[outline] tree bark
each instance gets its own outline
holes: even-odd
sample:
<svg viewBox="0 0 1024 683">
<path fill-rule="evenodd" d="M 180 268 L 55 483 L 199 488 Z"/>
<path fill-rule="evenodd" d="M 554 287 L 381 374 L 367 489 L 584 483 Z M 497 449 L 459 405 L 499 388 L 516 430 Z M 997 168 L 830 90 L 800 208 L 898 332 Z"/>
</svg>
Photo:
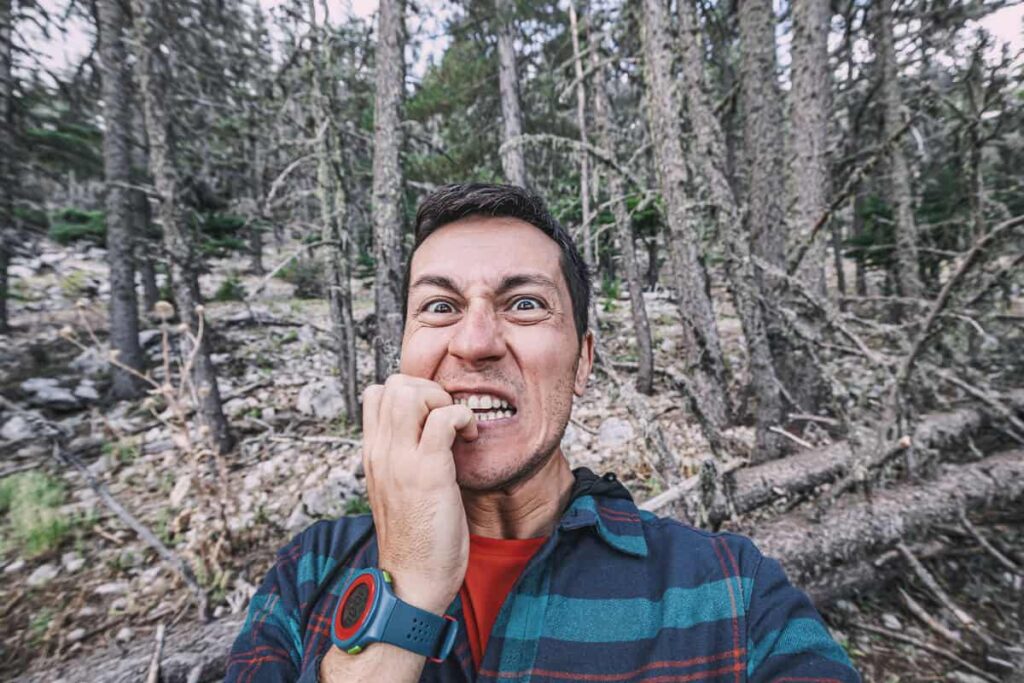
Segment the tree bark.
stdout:
<svg viewBox="0 0 1024 683">
<path fill-rule="evenodd" d="M 653 352 L 650 328 L 636 256 L 634 236 L 631 219 L 626 208 L 626 188 L 621 175 L 610 171 L 606 175 L 619 249 L 630 299 L 631 315 L 638 353 L 638 371 L 635 388 L 642 394 L 649 395 L 653 392 Z M 594 76 L 593 96 L 596 131 L 599 146 L 610 151 L 615 150 L 610 113 L 611 109 L 604 70 L 600 63 L 600 52 L 595 46 L 590 51 L 591 66 Z"/>
<path fill-rule="evenodd" d="M 404 37 L 402 0 L 380 0 L 376 59 L 375 128 L 373 165 L 373 204 L 376 269 L 374 286 L 377 329 L 374 344 L 376 381 L 381 382 L 398 369 L 403 327 L 401 291 L 402 273 L 402 237 L 403 233 L 402 196 L 403 179 L 399 159 L 401 143 L 401 108 L 404 86 Z"/>
<path fill-rule="evenodd" d="M 16 180 L 13 165 L 15 150 L 13 111 L 13 17 L 11 0 L 0 0 L 0 334 L 9 332 L 8 305 L 9 277 L 8 271 L 16 239 L 13 206 L 13 194 Z"/>
<path fill-rule="evenodd" d="M 791 243 L 799 244 L 805 241 L 816 223 L 825 213 L 829 205 L 828 125 L 831 102 L 831 74 L 829 69 L 827 39 L 831 16 L 829 0 L 794 0 L 792 7 L 793 23 L 790 110 L 790 165 L 789 182 Z M 826 258 L 826 242 L 819 238 L 814 241 L 802 261 L 797 274 L 816 295 L 826 296 L 825 266 Z"/>
<path fill-rule="evenodd" d="M 784 205 L 783 144 L 782 140 L 783 120 L 781 93 L 777 82 L 775 36 L 775 18 L 771 0 L 740 0 L 738 7 L 741 57 L 741 100 L 744 113 L 743 138 L 745 146 L 747 226 L 755 255 L 771 264 L 784 269 L 786 236 Z"/>
<path fill-rule="evenodd" d="M 321 208 L 322 236 L 324 243 L 329 307 L 338 373 L 343 386 L 346 418 L 350 424 L 361 424 L 356 361 L 356 330 L 352 310 L 351 271 L 352 241 L 345 227 L 347 215 L 347 201 L 341 173 L 344 166 L 340 133 L 335 123 L 332 47 L 325 41 L 321 44 L 314 0 L 308 0 L 313 39 L 311 48 L 314 64 L 312 90 L 313 108 L 317 125 L 318 185 L 317 190 Z"/>
<path fill-rule="evenodd" d="M 132 232 L 135 261 L 139 269 L 143 295 L 143 309 L 145 314 L 151 313 L 156 303 L 161 298 L 156 276 L 156 262 L 160 260 L 161 246 L 158 239 L 153 235 L 156 231 L 152 224 L 149 200 L 144 190 L 134 188 L 130 191 L 131 211 L 133 224 Z M 145 122 L 137 92 L 133 92 L 132 117 L 132 146 L 131 151 L 133 184 L 139 184 L 148 180 L 148 144 L 146 138 Z"/>
<path fill-rule="evenodd" d="M 779 457 L 784 451 L 784 438 L 769 430 L 782 424 L 783 400 L 776 375 L 761 303 L 763 296 L 750 254 L 750 248 L 742 232 L 741 213 L 723 167 L 727 158 L 722 130 L 706 94 L 702 40 L 692 0 L 681 0 L 678 7 L 683 64 L 683 81 L 687 94 L 687 107 L 696 144 L 692 152 L 711 203 L 719 234 L 726 249 L 726 272 L 747 345 L 749 359 L 750 381 L 757 404 L 754 412 L 756 424 L 754 462 L 762 462 Z"/>
<path fill-rule="evenodd" d="M 98 32 L 104 114 L 103 156 L 106 187 L 106 240 L 110 279 L 110 294 L 109 309 L 111 349 L 117 351 L 119 363 L 139 373 L 144 369 L 144 358 L 138 337 L 139 323 L 132 247 L 134 243 L 131 196 L 131 132 L 129 75 L 123 37 L 126 25 L 125 10 L 119 0 L 100 0 L 98 4 Z M 112 370 L 111 394 L 118 399 L 135 398 L 143 392 L 143 385 L 139 377 L 128 370 L 115 365 Z"/>
<path fill-rule="evenodd" d="M 895 222 L 895 245 L 897 268 L 896 276 L 900 294 L 907 297 L 920 297 L 924 293 L 920 276 L 917 246 L 917 229 L 914 214 L 910 172 L 902 142 L 897 140 L 889 146 L 889 197 L 893 210 Z M 898 66 L 895 49 L 892 0 L 879 0 L 875 41 L 876 59 L 880 60 L 882 84 L 881 93 L 883 112 L 882 140 L 894 139 L 898 130 L 902 127 L 902 106 Z"/>
<path fill-rule="evenodd" d="M 159 216 L 162 226 L 165 249 L 170 259 L 172 282 L 178 315 L 194 335 L 198 335 L 200 319 L 199 257 L 195 252 L 187 222 L 178 203 L 178 175 L 173 154 L 173 140 L 170 128 L 171 114 L 167 103 L 173 100 L 166 91 L 167 73 L 158 49 L 163 43 L 153 14 L 154 0 L 132 0 L 135 32 L 136 72 L 142 97 L 150 150 L 149 159 L 151 172 L 159 199 Z M 192 367 L 192 380 L 199 398 L 201 414 L 215 447 L 222 453 L 230 451 L 235 442 L 223 413 L 215 369 L 210 357 L 209 328 L 199 337 L 199 344 Z M 187 337 L 182 335 L 183 351 L 190 354 Z"/>
<path fill-rule="evenodd" d="M 785 246 L 787 242 L 784 201 L 785 179 L 784 173 L 782 100 L 776 74 L 775 17 L 770 0 L 742 0 L 738 9 L 740 19 L 741 81 L 740 97 L 744 114 L 743 132 L 746 168 L 746 225 L 753 254 L 776 268 L 785 269 Z M 758 268 L 757 273 L 763 295 L 766 328 L 776 375 L 800 409 L 805 412 L 816 412 L 828 399 L 828 386 L 814 360 L 791 330 L 791 325 L 777 303 L 786 289 L 778 278 L 767 276 Z"/>
<path fill-rule="evenodd" d="M 667 9 L 661 0 L 643 0 L 641 30 L 645 68 L 645 87 L 646 109 L 660 188 L 665 207 L 682 321 L 682 346 L 685 359 L 686 391 L 707 436 L 715 448 L 720 446 L 718 432 L 729 423 L 731 410 L 726 392 L 725 370 L 715 317 L 710 297 L 707 274 L 699 256 L 699 236 L 697 221 L 688 192 L 688 179 L 681 141 L 678 101 L 672 67 L 672 49 Z"/>
<path fill-rule="evenodd" d="M 518 88 L 518 78 L 513 36 L 515 4 L 512 0 L 496 0 L 497 20 L 497 47 L 499 66 L 499 83 L 501 104 L 503 119 L 503 144 L 522 135 L 523 130 Z M 502 146 L 501 161 L 506 181 L 512 184 L 525 187 L 527 183 L 527 177 L 523 145 L 507 145 Z"/>
<path fill-rule="evenodd" d="M 589 145 L 586 112 L 587 107 L 585 83 L 579 41 L 579 25 L 575 0 L 569 0 L 569 9 L 571 40 L 573 52 L 573 63 L 576 82 L 576 116 L 581 144 L 585 146 Z M 580 190 L 582 217 L 582 234 L 585 258 L 593 275 L 595 271 L 596 262 L 593 241 L 591 236 L 592 228 L 591 193 L 589 154 L 585 152 L 580 152 Z"/>
</svg>

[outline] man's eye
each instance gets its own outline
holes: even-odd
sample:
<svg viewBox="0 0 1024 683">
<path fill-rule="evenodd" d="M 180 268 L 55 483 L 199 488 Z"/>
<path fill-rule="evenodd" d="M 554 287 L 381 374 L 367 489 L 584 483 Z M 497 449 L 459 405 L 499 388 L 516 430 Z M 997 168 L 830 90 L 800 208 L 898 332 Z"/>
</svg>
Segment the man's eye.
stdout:
<svg viewBox="0 0 1024 683">
<path fill-rule="evenodd" d="M 543 308 L 543 304 L 537 299 L 530 297 L 522 297 L 514 301 L 512 307 L 513 311 L 531 311 L 540 310 Z"/>
<path fill-rule="evenodd" d="M 454 312 L 454 308 L 450 303 L 443 301 L 435 301 L 427 304 L 424 308 L 424 312 L 430 313 L 445 314 Z"/>
</svg>

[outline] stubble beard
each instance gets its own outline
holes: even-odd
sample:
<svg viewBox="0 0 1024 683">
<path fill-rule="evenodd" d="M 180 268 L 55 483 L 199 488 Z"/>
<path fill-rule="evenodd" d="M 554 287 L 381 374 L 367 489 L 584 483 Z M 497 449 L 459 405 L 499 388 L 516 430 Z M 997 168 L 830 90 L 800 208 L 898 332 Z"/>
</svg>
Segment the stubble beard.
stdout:
<svg viewBox="0 0 1024 683">
<path fill-rule="evenodd" d="M 561 398 L 551 407 L 548 418 L 557 424 L 558 428 L 549 439 L 544 442 L 525 460 L 511 463 L 495 472 L 486 472 L 470 480 L 456 469 L 456 482 L 462 490 L 475 493 L 509 492 L 530 479 L 545 467 L 551 459 L 559 453 L 559 447 L 571 414 L 574 379 L 576 372 L 575 364 L 569 376 L 556 386 L 556 395 Z"/>
</svg>

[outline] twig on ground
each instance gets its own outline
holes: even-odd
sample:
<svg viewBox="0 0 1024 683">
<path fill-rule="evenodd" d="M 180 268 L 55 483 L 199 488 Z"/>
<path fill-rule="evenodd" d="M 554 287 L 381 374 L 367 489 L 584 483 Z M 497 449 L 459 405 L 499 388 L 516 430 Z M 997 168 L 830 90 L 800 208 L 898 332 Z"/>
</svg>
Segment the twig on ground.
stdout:
<svg viewBox="0 0 1024 683">
<path fill-rule="evenodd" d="M 968 670 L 987 681 L 994 683 L 1000 683 L 1000 679 L 995 677 L 946 649 L 937 647 L 902 633 L 856 621 L 851 624 L 861 630 L 912 645 L 932 654 L 945 658 Z"/>
<path fill-rule="evenodd" d="M 77 456 L 65 450 L 55 441 L 53 445 L 53 456 L 58 462 L 70 464 L 82 475 L 88 484 L 110 510 L 130 528 L 170 566 L 181 577 L 191 590 L 195 598 L 200 621 L 204 622 L 208 621 L 208 605 L 206 593 L 199 584 L 191 568 L 183 559 L 160 541 L 152 531 L 123 507 L 110 493 L 104 484 L 98 480 Z"/>
<path fill-rule="evenodd" d="M 149 667 L 146 683 L 158 683 L 160 670 L 160 662 L 162 655 L 165 633 L 165 625 L 161 623 L 156 627 L 154 652 Z"/>
<path fill-rule="evenodd" d="M 956 644 L 962 644 L 962 639 L 931 615 L 912 597 L 902 588 L 897 589 L 904 603 L 911 613 L 912 613 L 927 626 L 944 638 Z"/>
<path fill-rule="evenodd" d="M 1024 575 L 1024 571 L 1018 565 L 1003 554 L 990 543 L 969 520 L 963 508 L 959 510 L 959 516 L 961 523 L 969 534 L 995 559 L 1005 568 L 1012 573 L 1019 575 Z"/>
<path fill-rule="evenodd" d="M 642 503 L 638 507 L 642 510 L 654 512 L 674 502 L 696 487 L 700 479 L 700 475 L 698 474 L 690 477 Z M 719 476 L 724 477 L 736 470 L 747 465 L 749 461 L 745 459 L 733 459 L 725 464 L 719 471 Z"/>
<path fill-rule="evenodd" d="M 800 438 L 777 426 L 772 426 L 767 430 L 786 438 L 806 449 L 812 449 L 815 447 L 805 440 Z"/>
<path fill-rule="evenodd" d="M 900 542 L 896 547 L 907 563 L 926 587 L 941 604 L 952 612 L 958 621 L 981 638 L 987 645 L 991 645 L 991 639 L 981 631 L 974 618 L 956 604 L 927 569 L 904 543 Z"/>
</svg>

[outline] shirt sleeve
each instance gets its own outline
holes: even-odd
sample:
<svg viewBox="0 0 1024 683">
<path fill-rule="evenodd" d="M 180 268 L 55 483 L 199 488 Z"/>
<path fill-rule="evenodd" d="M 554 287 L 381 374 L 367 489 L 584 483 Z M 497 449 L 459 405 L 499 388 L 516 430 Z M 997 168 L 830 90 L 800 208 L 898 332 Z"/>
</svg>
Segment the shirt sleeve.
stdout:
<svg viewBox="0 0 1024 683">
<path fill-rule="evenodd" d="M 814 681 L 820 683 L 860 683 L 861 679 L 853 667 L 845 651 L 832 637 L 823 621 L 807 596 L 789 582 L 780 564 L 773 559 L 760 556 L 752 584 L 748 612 L 748 678 L 751 683 L 761 683 L 795 681 Z"/>
<path fill-rule="evenodd" d="M 250 681 L 262 683 L 294 682 L 299 680 L 299 672 L 302 656 L 301 624 L 299 620 L 296 569 L 302 550 L 300 538 L 296 539 L 278 553 L 276 562 L 251 600 L 244 625 L 234 643 L 229 657 L 225 682 Z"/>
</svg>

